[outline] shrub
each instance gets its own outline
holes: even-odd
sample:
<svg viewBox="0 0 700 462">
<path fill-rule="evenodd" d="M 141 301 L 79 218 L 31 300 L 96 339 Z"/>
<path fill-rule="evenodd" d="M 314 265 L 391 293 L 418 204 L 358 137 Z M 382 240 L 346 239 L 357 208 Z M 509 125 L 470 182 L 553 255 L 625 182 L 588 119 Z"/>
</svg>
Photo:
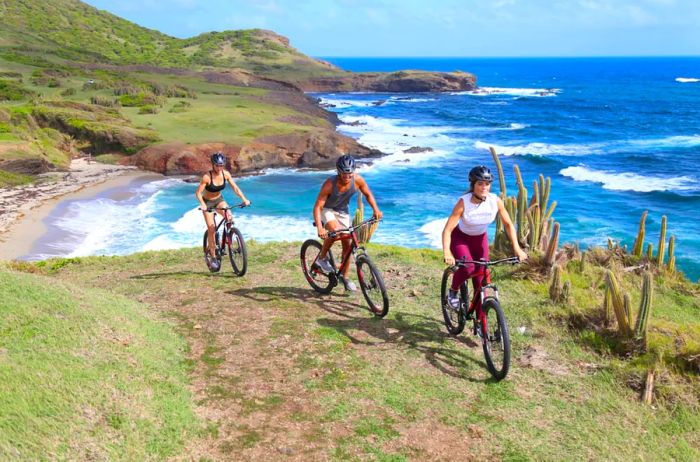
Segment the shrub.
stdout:
<svg viewBox="0 0 700 462">
<path fill-rule="evenodd" d="M 36 93 L 23 87 L 17 82 L 0 79 L 0 101 L 18 101 L 36 95 Z"/>
<path fill-rule="evenodd" d="M 113 107 L 118 105 L 117 101 L 109 98 L 98 95 L 94 95 L 96 96 L 92 96 L 90 100 L 92 104 L 101 106 L 106 107 Z"/>
<path fill-rule="evenodd" d="M 158 112 L 158 107 L 154 105 L 147 104 L 140 107 L 138 113 L 141 114 L 157 114 Z"/>
<path fill-rule="evenodd" d="M 71 88 L 67 88 L 61 92 L 61 96 L 67 97 L 68 96 L 72 96 L 76 94 L 76 92 L 75 88 L 69 87 Z"/>
</svg>

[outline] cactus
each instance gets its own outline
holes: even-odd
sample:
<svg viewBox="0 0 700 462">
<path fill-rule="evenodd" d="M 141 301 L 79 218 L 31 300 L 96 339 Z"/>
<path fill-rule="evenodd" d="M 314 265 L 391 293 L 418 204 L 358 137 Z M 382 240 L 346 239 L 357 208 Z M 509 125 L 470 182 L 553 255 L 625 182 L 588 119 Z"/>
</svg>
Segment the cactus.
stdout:
<svg viewBox="0 0 700 462">
<path fill-rule="evenodd" d="M 556 252 L 558 245 L 560 226 L 559 222 L 555 222 L 551 237 L 549 240 L 548 245 L 545 256 L 545 261 L 547 265 L 552 266 L 554 263 Z"/>
<path fill-rule="evenodd" d="M 604 316 L 604 321 L 606 326 L 609 326 L 611 324 L 613 316 L 613 309 L 610 289 L 606 286 L 604 294 L 603 310 Z"/>
<path fill-rule="evenodd" d="M 653 258 L 653 248 L 651 243 L 649 243 L 647 244 L 646 257 L 648 261 L 651 261 Z"/>
<path fill-rule="evenodd" d="M 549 289 L 549 297 L 555 304 L 562 300 L 563 287 L 562 280 L 562 271 L 560 265 L 555 265 L 553 268 L 551 281 Z"/>
<path fill-rule="evenodd" d="M 668 248 L 669 258 L 667 266 L 668 270 L 672 272 L 675 271 L 675 257 L 674 253 L 675 247 L 675 236 L 672 235 L 669 240 L 669 246 Z"/>
<path fill-rule="evenodd" d="M 634 256 L 641 257 L 644 245 L 645 233 L 645 224 L 648 213 L 649 212 L 645 210 L 642 214 L 639 225 L 638 233 L 633 247 L 632 253 Z"/>
<path fill-rule="evenodd" d="M 582 273 L 585 272 L 586 268 L 586 252 L 582 252 L 581 254 L 580 261 L 580 269 Z"/>
<path fill-rule="evenodd" d="M 630 293 L 625 292 L 623 296 L 623 306 L 626 318 L 631 325 L 631 298 L 629 294 Z"/>
<path fill-rule="evenodd" d="M 503 201 L 507 196 L 505 178 L 501 163 L 497 153 L 493 147 L 488 147 L 491 153 L 497 168 L 499 179 L 499 183 L 500 191 L 499 196 Z"/>
<path fill-rule="evenodd" d="M 368 243 L 377 227 L 379 223 L 375 222 L 370 225 L 361 227 L 357 231 L 357 237 L 359 243 Z M 357 206 L 353 220 L 352 224 L 355 226 L 360 223 L 364 220 L 364 207 L 362 199 L 362 195 L 358 194 L 357 198 Z"/>
<path fill-rule="evenodd" d="M 651 308 L 653 293 L 653 281 L 651 273 L 647 271 L 644 273 L 641 294 L 641 298 L 634 331 L 635 338 L 644 342 L 644 346 L 646 347 L 646 339 L 648 320 Z"/>
<path fill-rule="evenodd" d="M 568 280 L 564 282 L 562 290 L 562 301 L 566 302 L 567 301 L 568 301 L 571 295 L 572 291 L 572 287 L 571 282 Z"/>
<path fill-rule="evenodd" d="M 657 264 L 660 268 L 663 266 L 665 253 L 665 241 L 667 222 L 667 217 L 664 215 L 661 220 L 661 229 L 657 253 Z"/>
<path fill-rule="evenodd" d="M 618 327 L 623 336 L 629 338 L 631 335 L 631 330 L 628 316 L 625 311 L 624 300 L 624 296 L 621 292 L 617 281 L 613 273 L 608 269 L 605 274 L 607 287 L 610 292 L 610 294 L 613 310 L 618 323 Z"/>
</svg>

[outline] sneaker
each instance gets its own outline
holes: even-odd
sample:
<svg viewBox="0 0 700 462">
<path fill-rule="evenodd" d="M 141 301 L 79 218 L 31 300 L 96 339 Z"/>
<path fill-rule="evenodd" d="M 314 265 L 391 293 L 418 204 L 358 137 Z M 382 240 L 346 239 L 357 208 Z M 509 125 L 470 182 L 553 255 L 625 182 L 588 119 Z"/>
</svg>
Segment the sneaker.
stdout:
<svg viewBox="0 0 700 462">
<path fill-rule="evenodd" d="M 319 267 L 322 271 L 326 273 L 330 273 L 334 272 L 334 269 L 331 264 L 328 258 L 328 257 L 324 258 L 318 258 L 315 263 L 315 265 Z"/>
<path fill-rule="evenodd" d="M 447 296 L 449 306 L 454 309 L 456 310 L 460 308 L 460 300 L 458 291 L 450 289 L 448 292 L 448 298 Z"/>
<path fill-rule="evenodd" d="M 346 291 L 355 291 L 358 289 L 357 288 L 353 281 L 345 277 L 341 276 L 341 280 L 343 284 Z"/>
</svg>

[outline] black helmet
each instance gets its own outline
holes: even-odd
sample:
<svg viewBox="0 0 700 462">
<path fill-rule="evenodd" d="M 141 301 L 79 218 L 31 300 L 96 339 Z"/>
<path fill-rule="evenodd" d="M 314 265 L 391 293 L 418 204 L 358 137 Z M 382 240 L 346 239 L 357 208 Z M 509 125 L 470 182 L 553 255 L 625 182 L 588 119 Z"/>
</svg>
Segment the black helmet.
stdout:
<svg viewBox="0 0 700 462">
<path fill-rule="evenodd" d="M 352 173 L 355 171 L 356 165 L 355 159 L 350 155 L 346 154 L 338 158 L 336 164 L 337 170 L 341 173 Z"/>
<path fill-rule="evenodd" d="M 489 168 L 485 166 L 481 165 L 475 167 L 470 170 L 468 177 L 469 182 L 472 184 L 476 183 L 478 181 L 485 181 L 491 183 L 494 178 Z"/>
<path fill-rule="evenodd" d="M 223 153 L 219 152 L 214 152 L 211 156 L 211 160 L 212 164 L 222 166 L 224 166 L 226 162 L 226 158 Z"/>
</svg>

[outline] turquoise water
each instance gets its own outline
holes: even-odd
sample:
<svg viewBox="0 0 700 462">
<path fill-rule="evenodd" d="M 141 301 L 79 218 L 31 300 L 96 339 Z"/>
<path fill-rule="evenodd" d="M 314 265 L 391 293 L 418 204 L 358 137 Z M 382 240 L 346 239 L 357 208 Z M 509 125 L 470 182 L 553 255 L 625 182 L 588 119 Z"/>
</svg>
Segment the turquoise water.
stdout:
<svg viewBox="0 0 700 462">
<path fill-rule="evenodd" d="M 454 59 L 405 59 L 323 58 L 348 69 L 358 71 L 411 69 L 471 71 L 477 75 L 481 91 L 443 94 L 315 94 L 345 122 L 338 130 L 389 154 L 361 168 L 386 216 L 376 235 L 376 241 L 414 247 L 437 246 L 442 223 L 466 186 L 466 172 L 475 164 L 494 166 L 487 146 L 494 146 L 501 155 L 509 190 L 514 193 L 513 164 L 518 164 L 528 185 L 541 173 L 552 178 L 552 196 L 559 204 L 554 214 L 565 241 L 604 245 L 609 237 L 631 246 L 641 213 L 648 209 L 647 240 L 657 245 L 661 215 L 668 216 L 668 233 L 677 236 L 676 256 L 679 267 L 694 280 L 700 278 L 700 233 L 696 213 L 700 205 L 700 58 Z M 109 193 L 90 200 L 65 203 L 50 216 L 46 225 L 61 232 L 62 240 L 36 249 L 30 259 L 55 255 L 120 254 L 143 250 L 199 245 L 204 224 L 193 196 L 195 186 L 173 178 L 158 182 L 132 185 L 133 197 L 125 201 L 112 198 Z M 261 175 L 237 180 L 255 206 L 239 212 L 237 220 L 247 238 L 262 240 L 301 240 L 315 235 L 310 211 L 322 180 L 333 173 L 271 170 Z M 414 146 L 433 150 L 411 154 L 402 152 Z M 229 190 L 226 198 L 235 202 Z"/>
</svg>

